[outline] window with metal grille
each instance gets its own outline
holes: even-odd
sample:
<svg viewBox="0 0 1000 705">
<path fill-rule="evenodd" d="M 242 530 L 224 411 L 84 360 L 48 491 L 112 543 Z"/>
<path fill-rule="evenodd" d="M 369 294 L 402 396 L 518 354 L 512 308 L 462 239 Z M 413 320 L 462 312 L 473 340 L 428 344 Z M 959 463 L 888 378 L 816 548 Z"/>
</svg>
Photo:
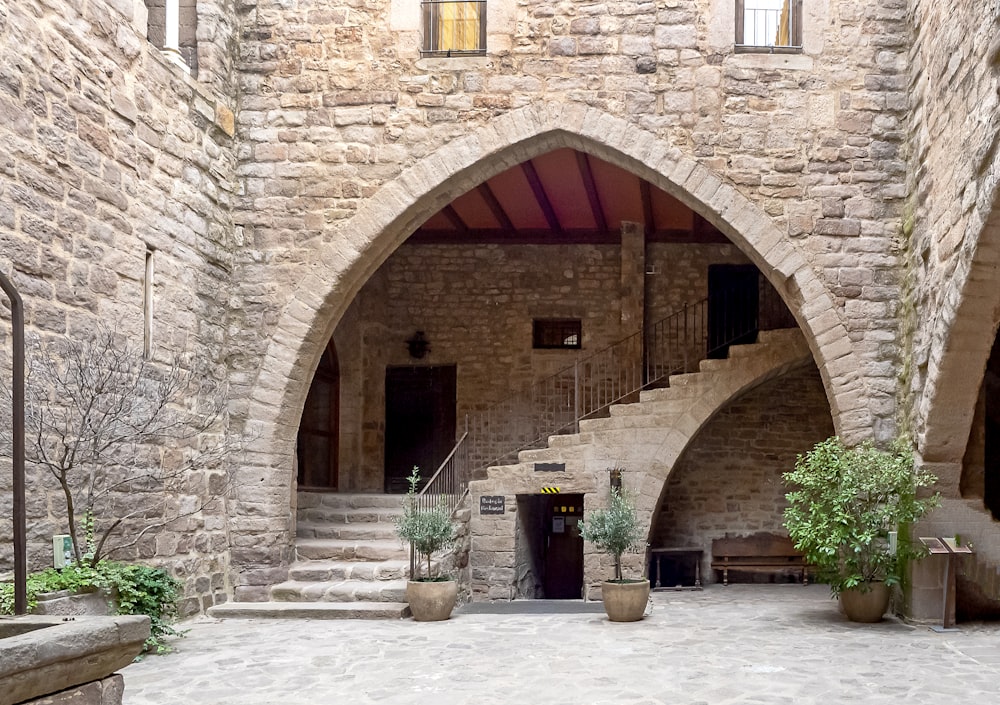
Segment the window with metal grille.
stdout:
<svg viewBox="0 0 1000 705">
<path fill-rule="evenodd" d="M 481 55 L 486 53 L 486 0 L 425 0 L 421 3 L 423 16 L 423 42 L 421 53 L 427 56 L 448 56 Z"/>
<path fill-rule="evenodd" d="M 582 325 L 580 319 L 534 319 L 533 324 L 533 347 L 537 349 L 578 349 L 582 347 Z"/>
<path fill-rule="evenodd" d="M 802 47 L 802 0 L 736 0 L 736 25 L 735 42 L 737 51 L 800 52 Z"/>
</svg>

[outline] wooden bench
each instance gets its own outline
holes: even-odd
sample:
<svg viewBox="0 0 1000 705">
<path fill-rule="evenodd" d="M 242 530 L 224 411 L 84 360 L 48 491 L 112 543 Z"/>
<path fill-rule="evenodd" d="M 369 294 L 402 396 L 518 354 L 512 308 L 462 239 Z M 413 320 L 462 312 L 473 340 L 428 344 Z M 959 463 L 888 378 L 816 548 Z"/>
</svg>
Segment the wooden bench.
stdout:
<svg viewBox="0 0 1000 705">
<path fill-rule="evenodd" d="M 808 584 L 808 567 L 802 553 L 795 549 L 790 538 L 786 536 L 764 533 L 749 536 L 720 538 L 712 540 L 712 557 L 711 568 L 722 572 L 724 585 L 728 585 L 729 571 L 785 573 L 794 572 L 800 576 L 800 581 L 804 584 Z"/>
</svg>

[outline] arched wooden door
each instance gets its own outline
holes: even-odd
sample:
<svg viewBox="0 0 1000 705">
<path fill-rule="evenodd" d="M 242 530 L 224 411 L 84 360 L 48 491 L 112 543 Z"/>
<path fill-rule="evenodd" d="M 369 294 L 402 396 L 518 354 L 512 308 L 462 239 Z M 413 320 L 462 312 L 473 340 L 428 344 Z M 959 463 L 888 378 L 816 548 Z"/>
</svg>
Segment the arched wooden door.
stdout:
<svg viewBox="0 0 1000 705">
<path fill-rule="evenodd" d="M 334 490 L 338 488 L 339 426 L 339 365 L 334 344 L 332 339 L 322 357 L 313 379 L 305 404 L 299 430 L 297 448 L 298 474 L 298 485 L 300 489 L 317 489 Z"/>
</svg>

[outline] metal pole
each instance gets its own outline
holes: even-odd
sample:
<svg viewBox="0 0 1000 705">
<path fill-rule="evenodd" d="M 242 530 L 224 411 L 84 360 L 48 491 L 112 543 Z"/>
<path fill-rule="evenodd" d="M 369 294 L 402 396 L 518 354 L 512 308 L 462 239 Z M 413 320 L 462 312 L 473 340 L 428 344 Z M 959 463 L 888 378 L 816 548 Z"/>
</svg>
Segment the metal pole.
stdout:
<svg viewBox="0 0 1000 705">
<path fill-rule="evenodd" d="M 574 362 L 574 408 L 575 430 L 576 434 L 580 432 L 580 390 L 579 367 L 579 362 L 578 360 Z"/>
<path fill-rule="evenodd" d="M 12 440 L 13 468 L 14 552 L 15 574 L 15 598 L 14 611 L 15 615 L 27 614 L 27 586 L 25 472 L 24 430 L 25 426 L 24 407 L 24 320 L 23 301 L 10 280 L 0 271 L 0 286 L 11 301 L 11 311 L 13 354 L 12 379 L 12 409 L 13 427 Z"/>
</svg>

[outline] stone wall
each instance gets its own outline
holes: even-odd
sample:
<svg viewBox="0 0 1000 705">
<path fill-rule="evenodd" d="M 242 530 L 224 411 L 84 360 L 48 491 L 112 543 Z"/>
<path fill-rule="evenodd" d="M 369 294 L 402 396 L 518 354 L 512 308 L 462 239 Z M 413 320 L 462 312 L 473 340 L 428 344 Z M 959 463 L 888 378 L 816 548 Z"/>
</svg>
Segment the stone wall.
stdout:
<svg viewBox="0 0 1000 705">
<path fill-rule="evenodd" d="M 164 60 L 134 25 L 130 3 L 68 2 L 17 3 L 0 9 L 0 207 L 0 265 L 24 297 L 28 334 L 44 338 L 88 336 L 99 321 L 115 327 L 141 349 L 143 344 L 143 297 L 147 255 L 154 260 L 152 338 L 155 360 L 177 356 L 226 389 L 225 323 L 234 240 L 230 213 L 235 186 L 234 119 L 231 100 L 196 83 Z M 182 611 L 192 612 L 226 591 L 227 544 L 224 501 L 203 512 L 145 538 L 132 556 L 164 564 L 185 581 L 187 598 Z M 53 478 L 37 467 L 28 474 L 30 565 L 35 569 L 51 562 L 51 534 L 66 532 L 60 517 L 60 499 Z M 171 504 L 190 505 L 212 491 L 194 477 Z M 11 566 L 11 525 L 0 523 L 0 571 Z M 0 343 L 3 378 L 10 377 L 9 316 L 5 314 Z M 10 465 L 2 471 L 2 515 L 10 516 Z"/>
<path fill-rule="evenodd" d="M 910 58 L 910 90 L 913 109 L 909 125 L 909 151 L 912 199 L 906 229 L 912 288 L 905 327 L 913 369 L 906 370 L 904 393 L 912 394 L 912 418 L 921 454 L 947 482 L 947 492 L 957 493 L 960 468 L 984 368 L 1000 321 L 996 266 L 1000 253 L 1000 233 L 995 206 L 1000 170 L 1000 127 L 996 120 L 1000 82 L 996 28 L 1000 18 L 1000 2 L 964 0 L 945 6 L 924 0 L 910 2 L 914 29 Z"/>
<path fill-rule="evenodd" d="M 690 0 L 665 4 L 491 3 L 490 17 L 501 17 L 485 57 L 420 59 L 415 47 L 417 7 L 381 0 L 360 7 L 322 0 L 306 4 L 244 0 L 241 49 L 240 178 L 237 231 L 244 240 L 236 274 L 240 305 L 232 318 L 234 380 L 247 400 L 235 408 L 255 420 L 266 439 L 246 470 L 266 483 L 275 502 L 243 508 L 262 517 L 250 564 L 273 567 L 287 555 L 287 500 L 291 457 L 298 417 L 319 354 L 356 293 L 415 228 L 448 201 L 513 164 L 555 147 L 572 146 L 638 173 L 690 206 L 730 236 L 795 305 L 798 319 L 816 338 L 817 361 L 831 397 L 836 425 L 852 437 L 895 434 L 898 298 L 897 244 L 906 166 L 899 151 L 905 136 L 907 33 L 905 0 L 828 0 L 808 4 L 802 55 L 735 54 L 731 0 Z"/>
<path fill-rule="evenodd" d="M 834 432 L 822 383 L 815 368 L 809 367 L 791 372 L 780 378 L 760 386 L 723 408 L 695 437 L 666 482 L 651 538 L 652 547 L 694 547 L 703 549 L 702 582 L 715 582 L 709 566 L 713 539 L 730 536 L 747 536 L 759 533 L 788 534 L 782 525 L 786 491 L 780 475 L 794 466 L 796 457 Z"/>
<path fill-rule="evenodd" d="M 458 373 L 457 404 L 458 432 L 462 432 L 464 415 L 484 410 L 520 390 L 637 332 L 639 321 L 622 321 L 627 306 L 621 276 L 623 252 L 618 245 L 484 245 L 467 247 L 444 245 L 403 245 L 365 285 L 354 304 L 335 334 L 344 384 L 341 395 L 341 488 L 359 491 L 382 490 L 384 434 L 384 384 L 386 366 L 456 364 Z M 651 322 L 707 295 L 707 271 L 710 264 L 747 262 L 732 245 L 654 244 L 648 246 L 648 265 L 658 274 L 648 277 L 640 265 L 637 282 L 641 310 L 642 286 L 647 286 Z M 583 331 L 582 350 L 541 350 L 532 348 L 532 320 L 538 318 L 580 318 Z M 432 344 L 430 354 L 416 362 L 408 356 L 404 342 L 420 329 Z"/>
</svg>

